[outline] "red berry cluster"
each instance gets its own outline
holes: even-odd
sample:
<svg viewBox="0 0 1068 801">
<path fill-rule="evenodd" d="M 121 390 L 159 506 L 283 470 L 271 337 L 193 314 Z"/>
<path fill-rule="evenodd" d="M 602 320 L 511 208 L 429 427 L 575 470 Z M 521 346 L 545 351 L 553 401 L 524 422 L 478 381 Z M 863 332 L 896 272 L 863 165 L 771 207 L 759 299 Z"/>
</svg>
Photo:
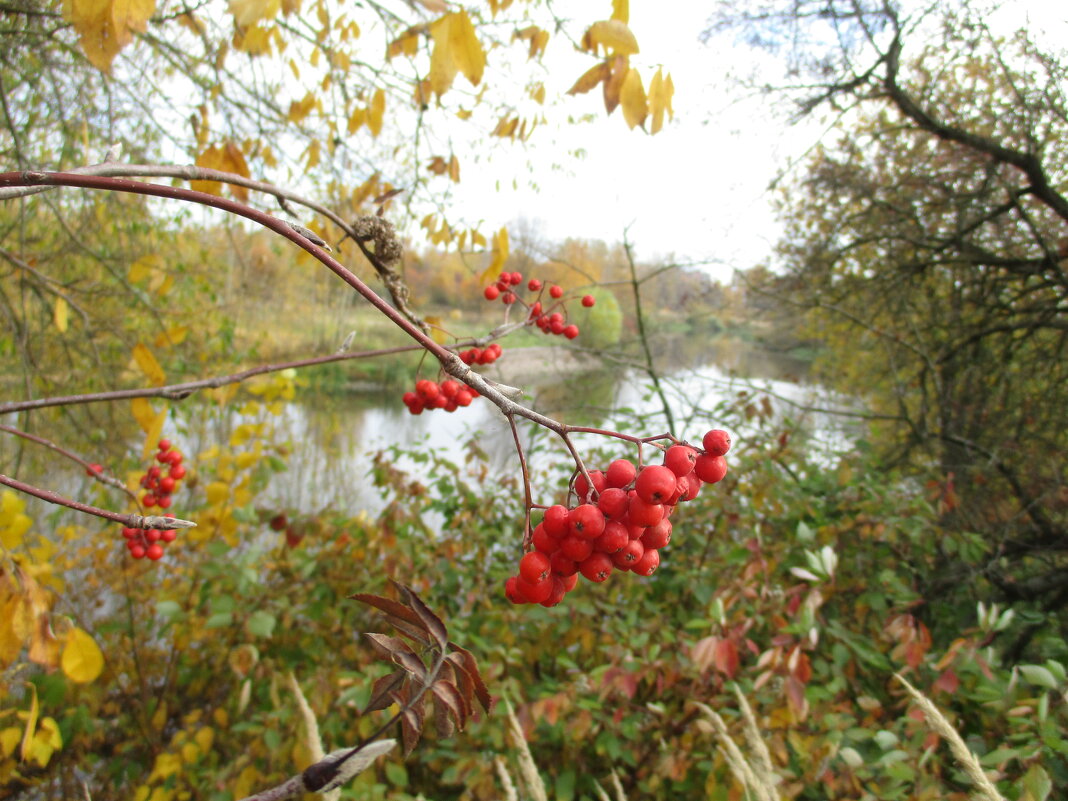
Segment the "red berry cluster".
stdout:
<svg viewBox="0 0 1068 801">
<path fill-rule="evenodd" d="M 573 483 L 579 504 L 569 508 L 562 505 L 550 506 L 532 534 L 533 550 L 522 556 L 517 574 L 506 581 L 505 594 L 512 603 L 538 603 L 547 607 L 556 606 L 577 583 L 579 573 L 592 582 L 604 582 L 614 570 L 628 571 L 650 577 L 660 564 L 659 550 L 670 542 L 672 531 L 671 514 L 678 503 L 694 499 L 704 485 L 720 482 L 728 471 L 724 455 L 731 446 L 729 433 L 715 429 L 704 434 L 702 451 L 680 443 L 666 449 L 662 465 L 648 465 L 638 469 L 629 459 L 614 460 L 605 471 L 589 471 L 593 492 L 581 473 Z"/>
<path fill-rule="evenodd" d="M 179 451 L 173 448 L 169 440 L 163 439 L 159 442 L 156 460 L 159 464 L 149 467 L 140 480 L 140 485 L 147 490 L 142 499 L 143 505 L 148 508 L 157 507 L 164 510 L 171 505 L 171 497 L 178 487 L 178 483 L 186 476 L 186 467 L 182 464 L 183 456 Z M 162 558 L 164 545 L 174 541 L 177 535 L 177 530 L 136 529 L 123 527 L 122 533 L 132 557 L 136 559 L 148 558 L 154 561 Z M 164 517 L 174 517 L 169 513 L 164 513 Z"/>
<path fill-rule="evenodd" d="M 535 278 L 530 279 L 526 286 L 528 291 L 539 293 L 534 302 L 529 304 L 521 299 L 514 288 L 519 286 L 523 280 L 522 274 L 518 272 L 502 273 L 495 284 L 486 287 L 483 294 L 488 301 L 499 300 L 507 306 L 520 302 L 528 308 L 528 320 L 533 322 L 545 333 L 565 336 L 569 339 L 575 339 L 580 333 L 577 325 L 567 323 L 564 315 L 560 312 L 547 312 L 540 299 L 544 286 L 543 282 Z M 559 285 L 551 285 L 548 290 L 551 300 L 560 300 L 565 292 Z M 591 295 L 586 295 L 580 300 L 584 307 L 592 307 L 595 303 L 595 298 Z"/>
<path fill-rule="evenodd" d="M 474 364 L 489 365 L 496 361 L 502 355 L 503 350 L 499 344 L 495 343 L 490 343 L 485 349 L 473 348 L 459 352 L 458 356 L 465 364 L 470 365 Z"/>
<path fill-rule="evenodd" d="M 441 409 L 451 413 L 460 407 L 467 407 L 478 394 L 474 388 L 459 383 L 450 379 L 438 383 L 427 379 L 421 379 L 415 383 L 415 390 L 404 393 L 402 399 L 411 414 L 416 415 L 421 414 L 424 410 Z"/>
</svg>

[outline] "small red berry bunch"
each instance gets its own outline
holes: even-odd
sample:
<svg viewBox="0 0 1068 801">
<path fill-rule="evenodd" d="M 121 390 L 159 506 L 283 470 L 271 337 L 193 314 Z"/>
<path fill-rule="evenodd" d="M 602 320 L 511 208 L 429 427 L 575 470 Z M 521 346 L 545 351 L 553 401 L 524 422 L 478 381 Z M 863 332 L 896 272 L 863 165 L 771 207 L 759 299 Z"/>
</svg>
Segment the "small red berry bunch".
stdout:
<svg viewBox="0 0 1068 801">
<path fill-rule="evenodd" d="M 442 409 L 447 412 L 452 412 L 461 407 L 468 407 L 478 394 L 474 388 L 458 383 L 450 378 L 440 383 L 426 379 L 421 379 L 415 383 L 415 390 L 404 393 L 402 399 L 411 414 L 418 415 L 425 410 Z"/>
<path fill-rule="evenodd" d="M 502 355 L 503 351 L 502 347 L 496 343 L 492 343 L 483 349 L 473 348 L 457 353 L 458 357 L 467 365 L 477 364 L 486 365 L 492 364 Z"/>
<path fill-rule="evenodd" d="M 526 287 L 528 291 L 539 293 L 531 304 L 520 298 L 516 288 L 523 282 L 523 275 L 518 272 L 502 273 L 496 282 L 484 289 L 484 297 L 490 301 L 500 300 L 504 304 L 509 306 L 518 302 L 526 306 L 528 310 L 527 318 L 546 334 L 562 335 L 572 340 L 579 335 L 578 325 L 566 323 L 566 316 L 562 312 L 545 309 L 541 300 L 544 285 L 541 280 L 533 278 L 528 281 Z M 559 301 L 564 295 L 563 287 L 552 285 L 547 289 L 551 301 Z M 595 305 L 595 298 L 591 295 L 585 295 L 581 300 L 581 304 L 588 308 Z"/>
<path fill-rule="evenodd" d="M 177 490 L 179 482 L 186 476 L 186 467 L 182 464 L 183 456 L 179 451 L 173 448 L 169 440 L 163 438 L 158 445 L 158 450 L 155 458 L 158 464 L 149 466 L 140 480 L 140 485 L 148 491 L 142 498 L 143 505 L 147 508 L 158 507 L 163 510 L 171 506 L 173 493 Z M 138 529 L 123 527 L 122 534 L 132 557 L 136 559 L 148 558 L 155 561 L 162 557 L 164 545 L 174 541 L 177 535 L 177 530 Z M 174 517 L 169 513 L 163 513 L 164 517 Z"/>
<path fill-rule="evenodd" d="M 720 482 L 728 471 L 724 455 L 731 446 L 730 435 L 719 429 L 706 432 L 700 450 L 678 442 L 665 450 L 663 464 L 637 467 L 627 459 L 614 460 L 605 471 L 589 471 L 589 482 L 580 473 L 573 483 L 579 504 L 572 506 L 556 505 L 549 507 L 531 535 L 532 550 L 521 558 L 518 573 L 505 582 L 505 595 L 513 604 L 538 603 L 547 607 L 555 606 L 576 586 L 579 574 L 594 582 L 604 582 L 616 569 L 650 577 L 660 564 L 659 550 L 669 543 L 673 532 L 670 517 L 678 503 L 695 499 L 703 485 Z"/>
</svg>

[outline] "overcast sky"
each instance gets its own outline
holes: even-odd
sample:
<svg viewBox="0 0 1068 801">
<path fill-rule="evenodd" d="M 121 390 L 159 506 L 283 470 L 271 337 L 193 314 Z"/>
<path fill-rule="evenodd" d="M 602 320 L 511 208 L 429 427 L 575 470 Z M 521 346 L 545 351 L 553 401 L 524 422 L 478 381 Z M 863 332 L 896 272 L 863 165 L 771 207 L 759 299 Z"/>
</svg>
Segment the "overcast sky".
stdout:
<svg viewBox="0 0 1068 801">
<path fill-rule="evenodd" d="M 750 267 L 768 258 L 778 234 L 768 184 L 780 170 L 804 155 L 823 132 L 815 123 L 787 128 L 785 109 L 774 109 L 771 97 L 748 96 L 731 81 L 732 73 L 751 70 L 757 55 L 724 37 L 703 45 L 696 36 L 706 25 L 707 5 L 679 0 L 630 0 L 631 27 L 637 34 L 642 53 L 633 60 L 647 82 L 659 63 L 672 74 L 675 87 L 675 120 L 654 137 L 626 129 L 619 110 L 610 118 L 605 118 L 599 90 L 572 100 L 576 114 L 598 112 L 596 122 L 565 127 L 551 136 L 539 131 L 523 158 L 505 149 L 484 168 L 465 172 L 457 201 L 484 217 L 486 196 L 492 192 L 495 219 L 486 218 L 487 229 L 521 219 L 536 220 L 547 238 L 582 237 L 618 241 L 629 224 L 629 235 L 643 258 L 669 255 L 688 260 L 710 260 L 709 272 L 719 280 L 729 280 L 734 269 Z M 1018 26 L 1025 18 L 1052 41 L 1067 42 L 1065 12 L 1042 0 L 1010 0 L 1004 4 L 1006 19 Z M 554 69 L 548 90 L 566 91 L 589 62 Z M 552 167 L 564 150 L 584 150 L 585 157 L 565 162 L 563 170 Z M 528 187 L 532 164 L 541 191 Z M 761 65 L 774 71 L 770 61 Z"/>
</svg>

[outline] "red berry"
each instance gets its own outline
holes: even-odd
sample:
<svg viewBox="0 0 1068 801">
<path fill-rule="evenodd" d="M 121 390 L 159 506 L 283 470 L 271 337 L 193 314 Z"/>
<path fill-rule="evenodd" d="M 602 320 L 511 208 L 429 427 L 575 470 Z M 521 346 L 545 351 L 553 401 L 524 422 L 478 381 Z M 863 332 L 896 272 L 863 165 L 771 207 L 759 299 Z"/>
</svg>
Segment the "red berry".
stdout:
<svg viewBox="0 0 1068 801">
<path fill-rule="evenodd" d="M 664 465 L 670 469 L 677 476 L 685 476 L 692 472 L 697 456 L 697 451 L 689 446 L 681 445 L 674 445 L 665 452 Z"/>
<path fill-rule="evenodd" d="M 457 394 L 461 387 L 455 380 L 447 379 L 440 384 L 440 391 L 446 398 L 454 398 Z"/>
<path fill-rule="evenodd" d="M 625 546 L 630 540 L 627 528 L 618 522 L 610 521 L 606 523 L 603 533 L 594 541 L 594 550 L 608 554 L 613 554 Z"/>
<path fill-rule="evenodd" d="M 541 314 L 542 309 L 542 305 L 540 301 L 538 301 L 531 306 L 528 317 L 531 319 L 539 318 Z"/>
<path fill-rule="evenodd" d="M 154 529 L 149 529 L 144 532 L 145 539 L 150 543 L 154 543 L 161 539 L 161 531 Z"/>
<path fill-rule="evenodd" d="M 644 553 L 641 559 L 636 562 L 632 567 L 632 571 L 637 574 L 645 576 L 649 576 L 653 574 L 660 564 L 660 556 L 657 550 L 647 548 Z"/>
<path fill-rule="evenodd" d="M 518 580 L 516 576 L 512 576 L 507 579 L 505 583 L 505 594 L 509 601 L 514 604 L 523 604 L 528 602 L 526 598 L 519 592 L 517 585 Z"/>
<path fill-rule="evenodd" d="M 142 499 L 144 506 L 148 507 L 152 507 L 156 505 L 157 499 L 155 495 L 151 493 L 147 493 L 149 494 L 144 495 Z"/>
<path fill-rule="evenodd" d="M 426 379 L 422 379 L 416 382 L 415 389 L 419 396 L 425 401 L 434 401 L 439 395 L 440 391 L 436 382 Z"/>
<path fill-rule="evenodd" d="M 180 464 L 172 466 L 169 472 L 169 477 L 175 479 L 173 480 L 178 481 L 185 477 L 186 473 L 186 468 Z"/>
<path fill-rule="evenodd" d="M 629 500 L 625 490 L 615 487 L 609 486 L 600 492 L 597 503 L 598 507 L 607 518 L 617 520 L 621 519 L 628 511 Z"/>
<path fill-rule="evenodd" d="M 540 290 L 542 286 L 542 283 L 539 279 L 533 278 L 528 281 L 527 287 L 529 291 L 535 291 Z"/>
<path fill-rule="evenodd" d="M 571 535 L 590 540 L 596 539 L 604 530 L 606 523 L 604 515 L 594 504 L 583 504 L 570 511 L 568 520 L 569 524 L 569 531 Z"/>
<path fill-rule="evenodd" d="M 516 587 L 520 594 L 532 603 L 540 603 L 548 598 L 552 591 L 554 582 L 549 577 L 537 583 L 533 583 L 526 581 L 521 574 L 517 578 Z"/>
<path fill-rule="evenodd" d="M 561 505 L 555 505 L 548 508 L 545 513 L 542 524 L 549 535 L 558 538 L 568 535 L 569 529 L 568 521 L 569 517 L 569 510 L 565 507 Z"/>
<path fill-rule="evenodd" d="M 665 518 L 656 524 L 647 528 L 641 538 L 641 542 L 646 549 L 658 549 L 665 546 L 670 542 L 672 530 L 672 524 L 669 519 Z"/>
<path fill-rule="evenodd" d="M 632 495 L 629 502 L 628 515 L 629 520 L 632 525 L 647 526 L 654 525 L 660 521 L 664 516 L 664 507 L 659 504 L 651 504 L 644 501 L 636 495 Z"/>
<path fill-rule="evenodd" d="M 147 471 L 146 475 L 150 478 L 159 478 L 162 472 L 162 468 L 158 465 L 152 465 Z"/>
<path fill-rule="evenodd" d="M 556 285 L 551 285 L 549 292 L 550 296 L 554 299 L 559 299 L 563 294 L 563 290 L 560 286 Z"/>
<path fill-rule="evenodd" d="M 483 292 L 485 299 L 489 301 L 493 301 L 497 299 L 500 294 L 500 291 L 496 285 L 492 285 L 486 287 Z"/>
<path fill-rule="evenodd" d="M 283 531 L 287 527 L 288 523 L 287 516 L 284 514 L 277 514 L 269 520 L 269 527 L 273 530 L 277 532 Z"/>
<path fill-rule="evenodd" d="M 581 305 L 588 308 L 595 306 L 595 298 L 591 295 L 585 295 L 581 300 Z"/>
<path fill-rule="evenodd" d="M 163 438 L 158 443 L 158 450 L 163 452 L 171 450 L 171 443 L 169 439 Z"/>
<path fill-rule="evenodd" d="M 634 480 L 636 473 L 636 469 L 633 463 L 625 459 L 621 459 L 613 461 L 606 472 L 607 487 L 625 488 Z"/>
<path fill-rule="evenodd" d="M 176 450 L 173 449 L 166 454 L 167 458 L 166 460 L 170 465 L 175 466 L 181 464 L 183 460 L 182 454 Z"/>
<path fill-rule="evenodd" d="M 562 320 L 550 320 L 549 331 L 555 335 L 562 335 L 565 329 L 565 325 Z"/>
<path fill-rule="evenodd" d="M 520 577 L 532 584 L 537 584 L 544 580 L 549 576 L 550 570 L 550 558 L 545 554 L 537 551 L 533 551 L 524 555 L 520 561 L 519 570 Z"/>
<path fill-rule="evenodd" d="M 606 580 L 612 572 L 614 566 L 611 557 L 604 553 L 597 552 L 592 554 L 586 559 L 579 564 L 579 570 L 588 580 L 600 583 Z"/>
<path fill-rule="evenodd" d="M 726 431 L 717 429 L 708 432 L 704 435 L 702 443 L 706 453 L 712 456 L 722 456 L 730 450 L 731 446 L 731 437 Z"/>
<path fill-rule="evenodd" d="M 166 543 L 170 543 L 174 541 L 177 537 L 177 530 L 170 529 L 161 531 L 161 540 Z"/>
<path fill-rule="evenodd" d="M 576 560 L 570 558 L 561 551 L 558 551 L 550 557 L 551 567 L 554 574 L 567 578 L 575 574 L 578 569 Z"/>
<path fill-rule="evenodd" d="M 595 470 L 593 471 L 588 471 L 594 490 L 599 493 L 607 487 L 607 482 L 604 474 L 600 471 Z M 575 480 L 575 491 L 579 498 L 584 500 L 587 499 L 589 492 L 589 485 L 586 480 L 585 476 L 580 473 Z"/>
<path fill-rule="evenodd" d="M 639 498 L 650 504 L 660 504 L 664 502 L 676 491 L 677 477 L 673 471 L 662 465 L 652 465 L 646 467 L 639 473 L 635 482 L 635 490 Z"/>
<path fill-rule="evenodd" d="M 156 456 L 157 461 L 162 464 L 170 462 L 170 451 L 159 451 Z"/>
<path fill-rule="evenodd" d="M 508 275 L 509 283 L 512 285 L 518 285 L 522 283 L 523 277 L 520 272 L 513 272 Z"/>
<path fill-rule="evenodd" d="M 547 533 L 543 524 L 539 524 L 535 528 L 532 534 L 532 542 L 536 550 L 545 554 L 552 554 L 558 550 L 559 546 L 559 540 Z"/>
<path fill-rule="evenodd" d="M 613 563 L 618 569 L 631 570 L 635 564 L 640 561 L 645 552 L 645 548 L 640 540 L 629 540 L 627 544 L 613 555 Z"/>
<path fill-rule="evenodd" d="M 146 553 L 146 549 L 142 545 L 138 544 L 133 544 L 129 549 L 131 556 L 135 559 L 143 559 Z"/>
<path fill-rule="evenodd" d="M 422 413 L 424 409 L 424 405 L 422 400 L 417 400 L 407 407 L 411 415 L 418 415 Z"/>
<path fill-rule="evenodd" d="M 137 536 L 140 530 L 135 528 L 123 527 L 122 530 L 122 536 L 127 539 L 131 539 Z"/>
<path fill-rule="evenodd" d="M 548 608 L 558 605 L 561 602 L 568 591 L 565 580 L 561 577 L 555 576 L 551 578 L 552 589 L 547 598 L 539 603 L 541 605 Z"/>
<path fill-rule="evenodd" d="M 419 400 L 419 396 L 415 392 L 409 391 L 404 393 L 402 397 L 402 401 L 405 405 L 410 407 L 411 405 Z"/>
<path fill-rule="evenodd" d="M 727 470 L 727 464 L 724 456 L 713 456 L 706 453 L 698 457 L 695 464 L 694 474 L 703 482 L 712 484 L 721 481 L 726 474 Z"/>
<path fill-rule="evenodd" d="M 165 495 L 169 495 L 174 491 L 176 484 L 176 480 L 169 475 L 160 479 L 158 486 L 159 491 Z"/>
<path fill-rule="evenodd" d="M 575 562 L 580 562 L 587 558 L 593 551 L 593 547 L 592 540 L 583 538 L 581 536 L 569 535 L 561 540 L 559 553 L 565 557 Z"/>
<path fill-rule="evenodd" d="M 566 325 L 562 330 L 563 335 L 568 339 L 572 339 L 576 338 L 579 334 L 579 330 L 578 326 L 574 324 Z"/>
<path fill-rule="evenodd" d="M 164 495 L 165 496 L 158 496 L 156 499 L 157 505 L 161 508 L 165 509 L 169 507 L 172 503 L 172 498 L 168 496 Z"/>
<path fill-rule="evenodd" d="M 100 474 L 102 474 L 104 470 L 103 466 L 97 463 L 92 463 L 87 466 L 86 473 L 90 477 Z"/>
<path fill-rule="evenodd" d="M 515 303 L 517 298 L 514 292 L 509 291 L 502 294 L 502 302 L 506 305 L 511 305 Z"/>
<path fill-rule="evenodd" d="M 455 398 L 455 402 L 458 407 L 468 407 L 472 401 L 474 396 L 469 388 L 465 388 L 458 391 Z"/>
</svg>

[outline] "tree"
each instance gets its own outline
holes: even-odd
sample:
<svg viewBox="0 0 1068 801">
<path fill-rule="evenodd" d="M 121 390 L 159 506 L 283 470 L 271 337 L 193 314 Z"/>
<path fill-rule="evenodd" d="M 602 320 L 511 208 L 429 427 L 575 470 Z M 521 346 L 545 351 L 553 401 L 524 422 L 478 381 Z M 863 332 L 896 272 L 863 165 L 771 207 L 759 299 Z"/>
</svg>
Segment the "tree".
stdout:
<svg viewBox="0 0 1068 801">
<path fill-rule="evenodd" d="M 739 23 L 764 44 L 784 46 L 800 80 L 790 88 L 802 115 L 822 111 L 838 114 L 835 138 L 817 148 L 801 178 L 784 190 L 781 204 L 787 229 L 779 251 L 790 276 L 786 300 L 808 310 L 809 329 L 827 348 L 823 372 L 841 390 L 861 396 L 871 406 L 873 440 L 888 464 L 909 464 L 930 482 L 944 529 L 953 534 L 937 561 L 922 571 L 925 595 L 931 603 L 958 598 L 959 591 L 1021 604 L 1037 616 L 1005 648 L 1011 661 L 1055 612 L 1063 634 L 1068 585 L 1068 473 L 1064 461 L 1068 378 L 1065 358 L 1068 284 L 1063 243 L 1068 242 L 1065 91 L 1068 69 L 1065 53 L 1039 47 L 1025 29 L 1002 35 L 984 21 L 983 9 L 968 2 L 907 10 L 897 3 L 834 3 L 763 4 L 724 8 L 718 26 Z"/>
</svg>

